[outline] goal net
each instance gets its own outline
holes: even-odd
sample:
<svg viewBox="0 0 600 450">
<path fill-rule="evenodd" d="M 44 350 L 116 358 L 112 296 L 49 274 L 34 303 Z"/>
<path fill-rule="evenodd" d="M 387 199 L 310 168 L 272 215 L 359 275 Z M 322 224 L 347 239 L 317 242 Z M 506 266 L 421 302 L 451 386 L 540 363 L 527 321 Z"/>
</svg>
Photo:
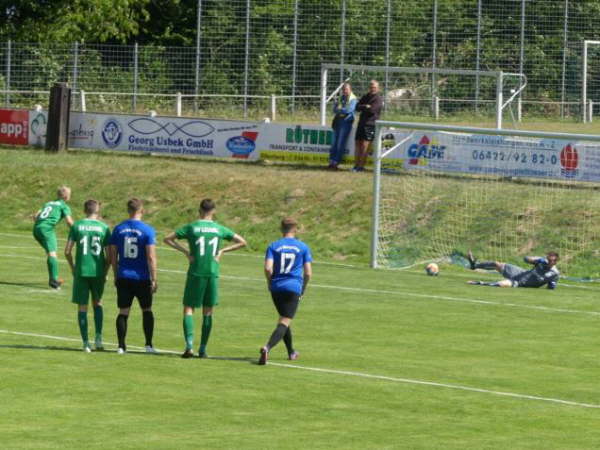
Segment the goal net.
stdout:
<svg viewBox="0 0 600 450">
<path fill-rule="evenodd" d="M 327 125 L 327 114 L 331 112 L 328 105 L 339 93 L 343 83 L 348 81 L 352 86 L 353 91 L 358 98 L 368 92 L 369 82 L 374 79 L 379 82 L 385 105 L 385 118 L 397 120 L 402 117 L 415 117 L 431 115 L 437 118 L 444 116 L 466 114 L 472 117 L 473 113 L 495 117 L 497 128 L 502 128 L 503 115 L 507 110 L 514 120 L 518 114 L 512 107 L 513 102 L 525 89 L 527 83 L 525 75 L 493 71 L 460 70 L 439 68 L 398 67 L 328 64 L 323 64 L 321 75 L 321 125 Z"/>
<path fill-rule="evenodd" d="M 470 248 L 479 259 L 521 263 L 524 255 L 542 256 L 549 251 L 558 251 L 561 256 L 559 267 L 563 273 L 576 278 L 600 277 L 598 254 L 600 246 L 600 136 L 459 127 L 429 124 L 378 122 L 375 153 L 372 267 L 402 268 L 430 261 L 444 261 L 466 264 L 465 255 Z"/>
</svg>

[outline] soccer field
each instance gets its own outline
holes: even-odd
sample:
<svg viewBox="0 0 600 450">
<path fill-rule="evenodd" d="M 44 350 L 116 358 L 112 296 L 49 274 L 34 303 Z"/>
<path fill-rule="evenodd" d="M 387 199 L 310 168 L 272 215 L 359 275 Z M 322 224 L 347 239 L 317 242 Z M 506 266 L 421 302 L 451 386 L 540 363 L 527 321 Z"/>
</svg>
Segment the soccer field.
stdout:
<svg viewBox="0 0 600 450">
<path fill-rule="evenodd" d="M 293 325 L 295 342 L 302 359 L 289 363 L 282 343 L 273 350 L 267 367 L 256 365 L 259 350 L 271 332 L 277 319 L 263 280 L 261 255 L 241 252 L 225 255 L 222 264 L 221 296 L 208 349 L 211 359 L 180 359 L 183 344 L 180 306 L 187 261 L 179 254 L 159 244 L 159 290 L 155 298 L 155 346 L 163 351 L 158 356 L 141 353 L 143 338 L 139 306 L 132 309 L 128 335 L 129 353 L 118 356 L 110 343 L 105 352 L 82 353 L 74 305 L 70 303 L 71 280 L 62 257 L 60 266 L 67 285 L 57 293 L 46 288 L 45 256 L 29 234 L 10 231 L 0 233 L 0 439 L 2 448 L 450 448 L 596 448 L 600 439 L 600 364 L 597 351 L 600 308 L 597 303 L 599 289 L 591 285 L 561 286 L 556 290 L 498 289 L 465 285 L 472 274 L 460 269 L 443 267 L 440 277 L 427 277 L 421 268 L 408 271 L 374 271 L 362 266 L 347 266 L 315 261 L 313 279 Z M 105 293 L 105 342 L 115 343 L 116 299 L 111 277 Z"/>
</svg>

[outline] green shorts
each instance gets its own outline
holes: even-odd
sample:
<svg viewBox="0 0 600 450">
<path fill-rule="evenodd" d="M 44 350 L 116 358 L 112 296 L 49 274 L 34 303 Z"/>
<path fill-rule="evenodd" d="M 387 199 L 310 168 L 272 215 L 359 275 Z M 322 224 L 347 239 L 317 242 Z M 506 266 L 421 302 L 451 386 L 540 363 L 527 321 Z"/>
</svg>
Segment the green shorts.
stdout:
<svg viewBox="0 0 600 450">
<path fill-rule="evenodd" d="M 44 249 L 48 253 L 57 251 L 57 239 L 55 234 L 54 229 L 50 228 L 34 227 L 33 232 L 33 236 L 37 241 Z"/>
<path fill-rule="evenodd" d="M 75 276 L 73 281 L 72 298 L 72 303 L 83 305 L 87 305 L 89 302 L 89 295 L 91 292 L 92 300 L 101 300 L 103 294 L 105 282 L 105 277 L 85 277 Z"/>
<path fill-rule="evenodd" d="M 186 306 L 195 308 L 200 306 L 211 307 L 218 305 L 218 277 L 203 277 L 191 275 L 188 274 L 187 276 L 183 300 L 183 304 Z"/>
</svg>

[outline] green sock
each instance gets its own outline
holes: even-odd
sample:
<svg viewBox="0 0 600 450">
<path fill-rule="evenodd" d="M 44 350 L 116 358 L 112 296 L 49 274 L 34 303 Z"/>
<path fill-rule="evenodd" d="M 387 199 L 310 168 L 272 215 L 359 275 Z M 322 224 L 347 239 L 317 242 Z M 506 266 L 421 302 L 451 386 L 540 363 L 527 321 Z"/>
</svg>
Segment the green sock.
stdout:
<svg viewBox="0 0 600 450">
<path fill-rule="evenodd" d="M 184 336 L 186 344 L 186 350 L 190 350 L 193 348 L 194 328 L 194 319 L 192 315 L 184 315 L 183 322 L 183 326 Z"/>
<path fill-rule="evenodd" d="M 200 352 L 202 353 L 206 351 L 206 346 L 209 339 L 210 334 L 212 326 L 212 315 L 203 316 L 202 330 L 201 339 Z"/>
<path fill-rule="evenodd" d="M 101 306 L 95 306 L 94 309 L 94 315 L 95 333 L 95 337 L 96 341 L 101 341 L 102 339 L 103 316 L 103 307 Z"/>
<path fill-rule="evenodd" d="M 47 264 L 49 276 L 50 280 L 58 280 L 58 262 L 57 258 L 52 256 L 48 256 L 47 259 Z"/>
<path fill-rule="evenodd" d="M 89 340 L 88 337 L 88 327 L 87 312 L 78 311 L 78 323 L 80 331 L 80 332 L 84 345 L 87 345 Z"/>
</svg>

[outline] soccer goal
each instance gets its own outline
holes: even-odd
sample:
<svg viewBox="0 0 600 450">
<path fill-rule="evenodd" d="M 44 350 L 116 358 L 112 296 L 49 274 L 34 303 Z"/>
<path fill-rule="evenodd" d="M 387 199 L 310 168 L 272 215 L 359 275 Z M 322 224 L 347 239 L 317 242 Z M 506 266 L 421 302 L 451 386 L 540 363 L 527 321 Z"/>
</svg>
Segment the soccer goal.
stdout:
<svg viewBox="0 0 600 450">
<path fill-rule="evenodd" d="M 464 256 L 469 249 L 481 258 L 519 263 L 524 255 L 542 255 L 553 249 L 561 254 L 560 268 L 565 273 L 578 278 L 599 276 L 600 222 L 600 136 L 450 126 L 433 124 L 378 121 L 376 128 L 374 167 L 374 196 L 371 257 L 371 267 L 401 268 L 432 261 L 465 262 Z"/>
<path fill-rule="evenodd" d="M 408 115 L 419 116 L 431 114 L 436 118 L 440 116 L 465 112 L 495 115 L 496 127 L 502 129 L 503 113 L 515 100 L 519 99 L 527 84 L 526 75 L 496 71 L 485 71 L 446 69 L 440 68 L 396 67 L 355 65 L 323 64 L 321 70 L 321 83 L 320 106 L 321 124 L 326 126 L 327 120 L 328 104 L 338 95 L 344 82 L 351 82 L 355 95 L 359 97 L 367 92 L 370 80 L 375 79 L 379 81 L 384 98 L 387 117 L 398 115 Z M 516 114 L 510 109 L 513 116 L 520 117 L 520 110 Z"/>
</svg>

